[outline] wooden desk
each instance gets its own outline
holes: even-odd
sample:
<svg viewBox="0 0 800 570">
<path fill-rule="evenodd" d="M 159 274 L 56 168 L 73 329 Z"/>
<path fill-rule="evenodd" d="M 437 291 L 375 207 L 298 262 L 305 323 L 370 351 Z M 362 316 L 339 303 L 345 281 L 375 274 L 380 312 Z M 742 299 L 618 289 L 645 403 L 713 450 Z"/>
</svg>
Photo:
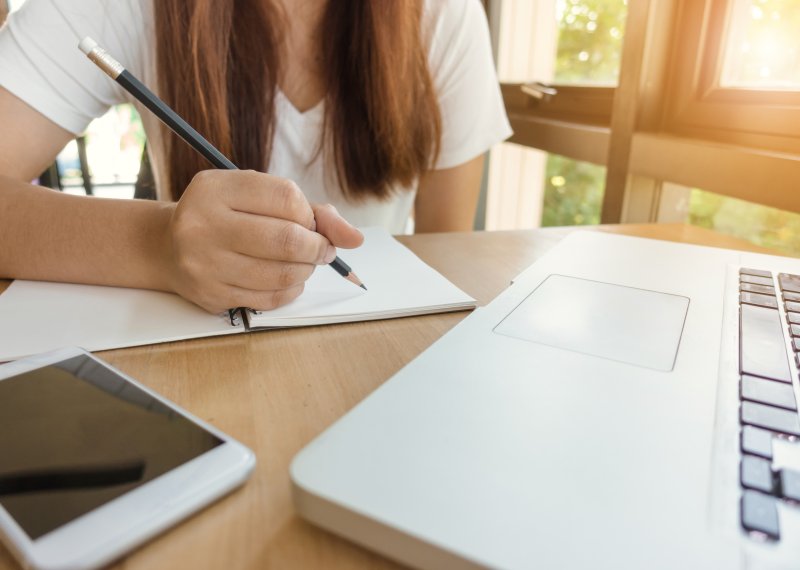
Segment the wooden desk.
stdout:
<svg viewBox="0 0 800 570">
<path fill-rule="evenodd" d="M 302 447 L 466 316 L 465 312 L 391 320 L 265 332 L 102 352 L 102 358 L 254 449 L 258 459 L 256 470 L 244 487 L 131 554 L 118 567 L 133 569 L 398 568 L 394 563 L 300 520 L 292 508 L 288 467 L 292 458 Z M 488 303 L 521 271 L 575 228 L 555 228 L 532 231 L 420 235 L 401 238 L 412 250 L 482 304 Z M 681 225 L 598 226 L 595 230 L 762 252 L 769 251 L 708 230 Z M 18 568 L 9 553 L 0 546 L 0 570 Z"/>
</svg>

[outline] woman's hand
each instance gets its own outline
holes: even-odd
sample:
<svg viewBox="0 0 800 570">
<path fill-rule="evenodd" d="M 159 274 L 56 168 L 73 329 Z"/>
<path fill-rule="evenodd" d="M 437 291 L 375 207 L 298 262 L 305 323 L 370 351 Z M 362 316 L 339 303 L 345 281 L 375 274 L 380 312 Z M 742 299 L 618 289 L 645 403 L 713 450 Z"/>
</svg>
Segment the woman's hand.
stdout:
<svg viewBox="0 0 800 570">
<path fill-rule="evenodd" d="M 359 246 L 363 240 L 361 233 L 345 221 L 332 206 L 311 206 L 299 188 L 291 181 L 252 171 L 209 170 L 198 173 L 186 189 L 170 219 L 167 239 L 170 250 L 168 274 L 171 289 L 214 314 L 240 305 L 265 311 L 287 303 L 301 294 L 305 283 L 317 265 L 329 264 L 337 256 L 335 247 L 350 248 Z"/>
</svg>

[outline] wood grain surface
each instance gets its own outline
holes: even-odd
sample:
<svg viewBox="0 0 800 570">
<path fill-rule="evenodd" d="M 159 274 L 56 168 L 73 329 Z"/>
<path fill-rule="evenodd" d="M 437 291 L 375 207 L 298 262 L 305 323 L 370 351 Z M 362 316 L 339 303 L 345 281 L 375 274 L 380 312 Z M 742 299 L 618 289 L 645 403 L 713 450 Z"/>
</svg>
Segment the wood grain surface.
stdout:
<svg viewBox="0 0 800 570">
<path fill-rule="evenodd" d="M 98 356 L 252 448 L 259 461 L 251 479 L 240 489 L 120 560 L 116 567 L 131 570 L 181 569 L 396 568 L 394 563 L 300 520 L 292 508 L 288 467 L 293 456 L 312 439 L 460 321 L 468 313 L 464 312 L 380 321 L 270 331 L 101 352 Z M 510 280 L 575 228 L 553 228 L 529 231 L 423 234 L 398 238 L 423 259 L 484 305 L 505 288 Z M 678 224 L 660 225 L 598 226 L 592 229 L 652 238 L 765 252 L 762 248 L 711 231 Z M 7 550 L 0 546 L 0 570 L 19 568 Z M 8 285 L 0 281 L 0 291 Z"/>
</svg>

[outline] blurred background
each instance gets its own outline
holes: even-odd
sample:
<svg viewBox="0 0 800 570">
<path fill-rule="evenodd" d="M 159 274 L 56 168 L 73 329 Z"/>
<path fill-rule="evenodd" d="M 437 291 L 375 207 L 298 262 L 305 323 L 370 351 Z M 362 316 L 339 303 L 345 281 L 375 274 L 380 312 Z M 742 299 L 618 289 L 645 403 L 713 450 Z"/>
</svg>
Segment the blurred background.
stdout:
<svg viewBox="0 0 800 570">
<path fill-rule="evenodd" d="M 800 256 L 800 208 L 792 208 L 800 130 L 794 130 L 800 99 L 800 0 L 486 0 L 498 72 L 516 136 L 490 153 L 476 229 L 494 230 L 626 222 L 685 222 L 723 232 Z M 132 198 L 145 140 L 140 118 L 130 105 L 117 106 L 91 124 L 82 140 L 69 143 L 58 157 L 58 175 L 64 192 L 85 193 L 80 153 L 84 150 L 91 192 L 100 197 Z M 679 158 L 688 155 L 706 163 L 683 166 Z M 18 10 L 25 0 L 10 0 L 9 10 Z M 748 167 L 746 183 L 735 170 Z M 632 20 L 637 27 L 625 30 Z"/>
<path fill-rule="evenodd" d="M 525 109 L 514 109 L 516 132 L 527 119 L 539 119 L 533 126 L 546 131 L 548 121 L 606 130 L 613 139 L 615 126 L 611 116 L 626 109 L 613 108 L 613 99 L 621 82 L 620 71 L 639 72 L 638 85 L 627 86 L 630 104 L 636 107 L 628 133 L 631 147 L 624 185 L 628 207 L 634 202 L 638 187 L 654 185 L 654 168 L 632 164 L 639 132 L 676 143 L 687 141 L 714 149 L 726 146 L 727 156 L 707 156 L 710 176 L 736 162 L 737 152 L 768 155 L 797 150 L 798 130 L 785 134 L 771 129 L 767 116 L 760 127 L 758 113 L 775 106 L 778 123 L 782 108 L 795 111 L 800 101 L 800 0 L 665 0 L 493 0 L 488 3 L 500 79 L 505 85 L 534 80 L 556 88 L 557 95 L 527 102 Z M 485 224 L 487 229 L 596 224 L 601 222 L 609 156 L 604 152 L 592 162 L 534 148 L 550 147 L 574 150 L 573 137 L 556 134 L 548 137 L 527 137 L 518 144 L 505 144 L 492 152 Z M 800 256 L 800 214 L 737 198 L 736 194 L 759 195 L 769 193 L 753 184 L 752 192 L 728 191 L 720 174 L 720 189 L 674 183 L 667 178 L 655 181 L 658 196 L 646 202 L 645 213 L 626 211 L 603 222 L 683 222 L 710 228 Z M 771 164 L 766 160 L 758 164 L 765 172 L 751 172 L 750 180 L 774 188 L 776 178 L 782 179 L 775 193 L 795 194 L 795 169 L 787 169 L 787 180 L 779 175 L 786 164 Z M 639 9 L 636 45 L 631 47 L 630 66 L 622 68 L 629 8 Z M 702 102 L 720 112 L 719 124 L 692 124 L 688 109 Z M 786 125 L 796 125 L 796 115 L 785 113 Z M 737 118 L 752 114 L 755 120 L 737 125 Z M 665 154 L 672 149 L 665 143 L 659 150 Z M 796 163 L 796 155 L 781 157 Z"/>
</svg>

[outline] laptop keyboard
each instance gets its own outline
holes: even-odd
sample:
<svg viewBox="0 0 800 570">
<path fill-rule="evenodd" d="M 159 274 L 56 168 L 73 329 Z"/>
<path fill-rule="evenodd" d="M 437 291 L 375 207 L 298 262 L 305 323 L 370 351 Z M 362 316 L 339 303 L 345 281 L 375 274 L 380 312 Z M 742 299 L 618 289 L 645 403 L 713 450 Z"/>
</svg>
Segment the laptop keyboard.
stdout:
<svg viewBox="0 0 800 570">
<path fill-rule="evenodd" d="M 793 367 L 789 364 L 792 358 L 800 367 L 800 275 L 778 274 L 776 283 L 771 272 L 744 268 L 740 272 L 740 399 L 741 447 L 740 480 L 742 488 L 741 511 L 741 524 L 746 531 L 775 540 L 781 539 L 777 504 L 781 501 L 800 505 L 800 472 L 788 469 L 775 469 L 772 464 L 774 439 L 787 439 L 796 442 L 800 437 L 800 422 L 793 384 Z M 788 329 L 791 338 L 793 351 L 787 354 L 783 331 Z M 785 320 L 778 309 L 781 303 L 786 311 Z"/>
</svg>

